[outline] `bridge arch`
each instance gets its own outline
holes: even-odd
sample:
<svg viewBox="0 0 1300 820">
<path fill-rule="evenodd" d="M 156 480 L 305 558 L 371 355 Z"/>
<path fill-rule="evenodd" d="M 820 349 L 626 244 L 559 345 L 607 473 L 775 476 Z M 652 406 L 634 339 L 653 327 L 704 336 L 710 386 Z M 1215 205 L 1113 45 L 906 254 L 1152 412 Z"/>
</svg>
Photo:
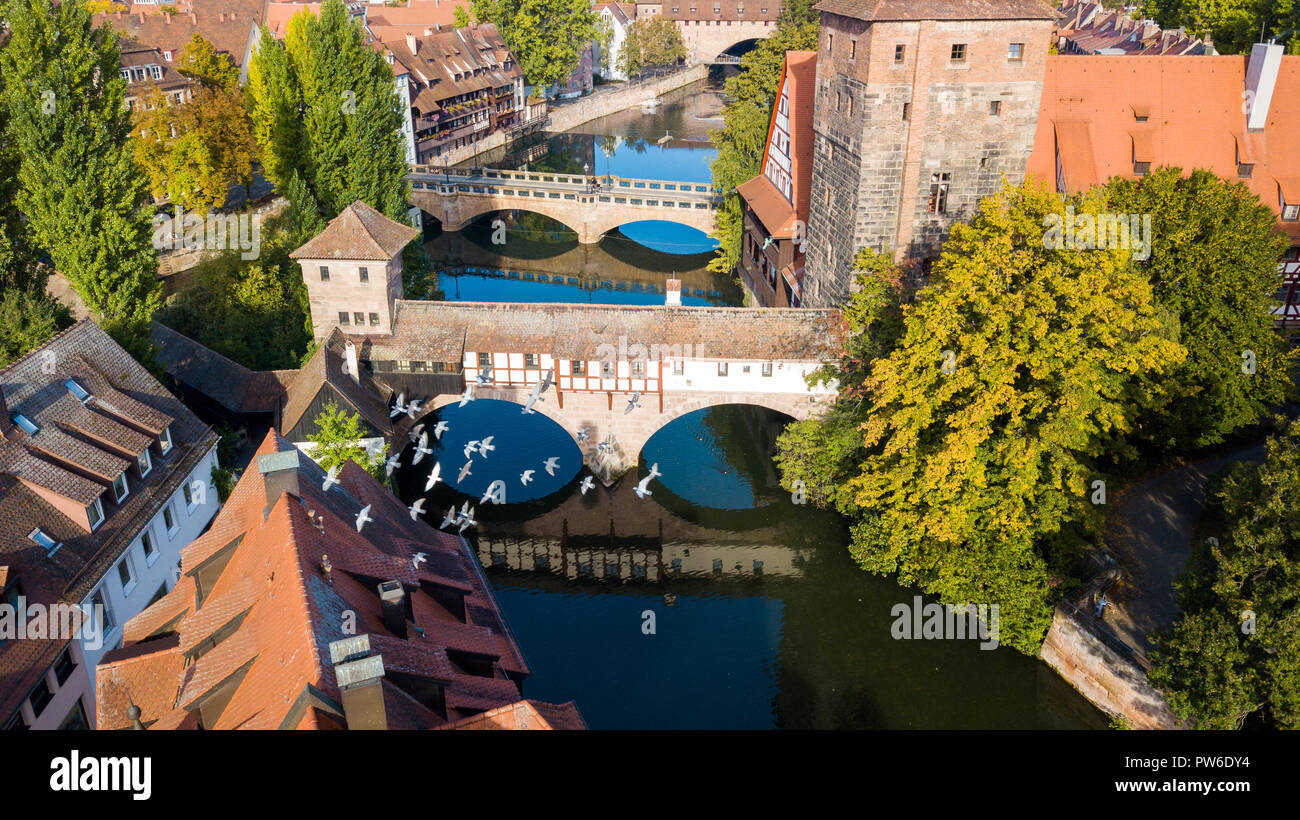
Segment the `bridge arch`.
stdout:
<svg viewBox="0 0 1300 820">
<path fill-rule="evenodd" d="M 563 212 L 560 206 L 548 206 L 546 200 L 539 199 L 535 206 L 529 201 L 529 207 L 516 207 L 504 206 L 488 197 L 468 199 L 462 206 L 458 223 L 453 226 L 445 225 L 443 229 L 461 231 L 475 221 L 489 214 L 515 211 L 535 213 L 553 220 L 576 234 L 581 234 L 581 226 L 570 225 L 572 214 Z"/>
</svg>

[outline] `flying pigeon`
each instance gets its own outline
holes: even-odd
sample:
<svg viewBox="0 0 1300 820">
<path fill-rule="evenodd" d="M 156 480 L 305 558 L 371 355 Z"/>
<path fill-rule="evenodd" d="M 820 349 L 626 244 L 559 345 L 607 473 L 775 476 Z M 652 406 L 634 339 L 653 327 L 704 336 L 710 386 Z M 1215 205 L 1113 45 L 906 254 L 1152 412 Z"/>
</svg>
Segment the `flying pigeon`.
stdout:
<svg viewBox="0 0 1300 820">
<path fill-rule="evenodd" d="M 589 475 L 585 477 L 580 486 L 581 495 L 584 495 L 594 484 L 593 476 Z"/>
<path fill-rule="evenodd" d="M 544 462 L 544 466 L 549 476 L 555 476 L 555 470 L 559 465 L 559 457 L 550 457 Z"/>
<path fill-rule="evenodd" d="M 455 522 L 457 518 L 457 512 L 454 505 L 449 508 L 449 509 L 443 520 L 439 526 L 439 529 L 444 529 Z"/>
<path fill-rule="evenodd" d="M 652 494 L 648 487 L 650 481 L 662 475 L 658 470 L 657 462 L 650 467 L 650 473 L 643 477 L 633 490 L 640 499 Z"/>
<path fill-rule="evenodd" d="M 530 481 L 532 481 L 532 477 L 535 471 L 530 469 L 531 470 L 525 470 L 521 475 L 521 483 L 526 486 L 527 486 Z"/>
<path fill-rule="evenodd" d="M 485 458 L 489 451 L 497 449 L 491 443 L 494 438 L 495 437 L 490 435 L 481 441 L 479 445 L 479 451 Z"/>
<path fill-rule="evenodd" d="M 472 464 L 472 460 L 469 460 L 460 470 L 457 480 L 457 484 L 463 482 L 464 478 L 471 475 L 470 468 Z"/>
<path fill-rule="evenodd" d="M 424 506 L 424 498 L 420 497 L 408 508 L 412 520 L 418 520 L 418 517 L 425 513 Z"/>
<path fill-rule="evenodd" d="M 588 428 L 583 427 L 577 432 L 576 437 L 579 442 L 586 442 L 589 438 Z"/>
<path fill-rule="evenodd" d="M 413 399 L 407 407 L 406 412 L 410 418 L 414 418 L 419 411 L 421 401 Z"/>
<path fill-rule="evenodd" d="M 548 370 L 544 379 L 540 384 L 540 393 L 544 393 L 554 384 L 553 377 L 553 368 L 552 370 Z"/>
<path fill-rule="evenodd" d="M 535 396 L 530 395 L 525 404 L 521 412 L 524 414 L 534 414 L 536 411 L 532 409 L 534 404 L 538 401 L 544 401 L 545 399 Z"/>
<path fill-rule="evenodd" d="M 462 513 L 459 519 L 459 528 L 458 533 L 463 533 L 466 529 L 477 525 L 477 521 L 473 518 L 474 510 L 471 509 L 468 513 Z"/>
<path fill-rule="evenodd" d="M 427 554 L 423 552 L 418 552 L 413 558 L 413 568 L 418 570 L 420 564 L 427 561 Z"/>
<path fill-rule="evenodd" d="M 470 503 L 467 499 L 463 504 L 461 508 L 458 517 L 459 519 L 472 514 L 472 511 L 469 504 Z"/>
<path fill-rule="evenodd" d="M 491 379 L 492 366 L 489 363 L 476 377 L 477 383 L 481 386 L 487 384 Z"/>
<path fill-rule="evenodd" d="M 632 398 L 629 401 L 627 407 L 624 412 L 628 414 L 634 409 L 639 406 L 641 395 L 639 392 L 634 394 Z"/>
<path fill-rule="evenodd" d="M 413 443 L 415 443 L 422 432 L 425 425 L 422 422 L 414 426 L 407 434 L 409 439 Z"/>
<path fill-rule="evenodd" d="M 338 480 L 339 468 L 337 465 L 330 468 L 329 469 L 322 486 L 322 492 L 328 492 L 332 485 L 339 484 Z"/>
<path fill-rule="evenodd" d="M 393 407 L 390 411 L 390 418 L 395 418 L 400 415 L 407 412 L 407 408 L 405 405 L 405 394 L 403 392 L 398 395 Z"/>
<path fill-rule="evenodd" d="M 396 467 L 400 465 L 400 451 L 389 458 L 385 463 L 386 476 L 391 477 L 392 474 Z"/>
<path fill-rule="evenodd" d="M 359 534 L 360 533 L 365 523 L 374 521 L 369 515 L 369 511 L 371 510 L 371 505 L 367 505 L 361 509 L 356 519 L 356 528 Z"/>
<path fill-rule="evenodd" d="M 445 421 L 439 420 L 435 426 L 434 431 L 436 440 L 440 440 L 442 434 L 449 429 L 449 424 Z"/>
<path fill-rule="evenodd" d="M 464 408 L 469 402 L 474 400 L 474 391 L 475 383 L 472 382 L 467 384 L 458 406 Z"/>
<path fill-rule="evenodd" d="M 440 462 L 435 462 L 432 470 L 425 485 L 425 491 L 427 492 L 433 488 L 441 479 L 441 469 Z"/>
<path fill-rule="evenodd" d="M 465 458 L 471 458 L 472 454 L 478 450 L 479 440 L 472 440 L 467 443 L 463 451 Z"/>
<path fill-rule="evenodd" d="M 428 440 L 427 433 L 421 433 L 412 461 L 412 465 L 418 464 L 421 459 L 426 455 L 432 455 L 432 450 L 427 447 Z"/>
</svg>

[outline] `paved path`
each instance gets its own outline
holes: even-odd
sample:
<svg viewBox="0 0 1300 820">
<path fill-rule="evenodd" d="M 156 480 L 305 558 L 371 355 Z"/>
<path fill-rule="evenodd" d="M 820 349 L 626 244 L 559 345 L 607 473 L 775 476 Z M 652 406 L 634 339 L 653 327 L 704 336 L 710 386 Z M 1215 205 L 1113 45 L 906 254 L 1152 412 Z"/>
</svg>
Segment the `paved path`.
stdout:
<svg viewBox="0 0 1300 820">
<path fill-rule="evenodd" d="M 1154 629 L 1171 625 L 1178 613 L 1174 581 L 1183 570 L 1191 550 L 1191 538 L 1205 504 L 1205 487 L 1210 477 L 1234 461 L 1262 462 L 1264 455 L 1263 441 L 1174 468 L 1162 471 L 1126 488 L 1115 502 L 1107 517 L 1105 539 L 1127 580 L 1106 595 L 1112 604 L 1106 611 L 1104 621 L 1110 629 L 1130 646 L 1145 654 L 1151 648 L 1147 636 Z"/>
</svg>

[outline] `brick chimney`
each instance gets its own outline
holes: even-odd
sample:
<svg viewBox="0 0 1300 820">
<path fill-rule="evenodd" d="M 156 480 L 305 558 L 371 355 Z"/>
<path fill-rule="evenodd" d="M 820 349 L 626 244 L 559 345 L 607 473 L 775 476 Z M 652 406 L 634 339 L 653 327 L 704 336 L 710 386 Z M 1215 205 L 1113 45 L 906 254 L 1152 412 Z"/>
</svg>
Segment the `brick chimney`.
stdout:
<svg viewBox="0 0 1300 820">
<path fill-rule="evenodd" d="M 299 461 L 297 448 L 287 451 L 271 453 L 260 456 L 257 460 L 257 468 L 263 477 L 266 502 L 263 513 L 265 521 L 269 515 L 269 511 L 284 493 L 296 497 L 300 497 L 299 480 Z"/>
<path fill-rule="evenodd" d="M 1263 129 L 1266 123 L 1269 110 L 1283 56 L 1283 46 L 1270 42 L 1253 44 L 1247 70 L 1245 99 L 1247 116 L 1246 128 L 1250 130 Z"/>
<path fill-rule="evenodd" d="M 359 366 L 357 350 L 353 341 L 349 339 L 345 344 L 344 359 L 344 372 L 351 377 L 353 381 L 359 384 Z"/>
<path fill-rule="evenodd" d="M 380 599 L 382 620 L 386 628 L 397 637 L 405 639 L 407 635 L 406 625 L 407 615 L 407 602 L 405 590 L 401 582 L 396 580 L 379 583 L 378 590 Z"/>
<path fill-rule="evenodd" d="M 329 643 L 329 649 L 336 679 L 340 692 L 344 716 L 349 730 L 387 730 L 387 723 L 382 684 L 385 673 L 381 655 L 370 655 L 371 650 L 368 633 Z"/>
<path fill-rule="evenodd" d="M 409 51 L 413 54 L 417 54 L 419 42 L 414 34 L 407 33 L 405 36 L 407 46 Z"/>
</svg>

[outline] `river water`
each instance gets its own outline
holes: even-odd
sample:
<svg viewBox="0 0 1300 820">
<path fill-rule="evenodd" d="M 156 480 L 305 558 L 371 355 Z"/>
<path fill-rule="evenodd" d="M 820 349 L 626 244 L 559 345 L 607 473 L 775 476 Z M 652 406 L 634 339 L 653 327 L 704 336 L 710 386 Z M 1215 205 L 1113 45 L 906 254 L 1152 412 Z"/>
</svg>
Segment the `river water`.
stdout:
<svg viewBox="0 0 1300 820">
<path fill-rule="evenodd" d="M 590 728 L 1101 728 L 1105 718 L 1042 663 L 1006 648 L 983 650 L 975 640 L 895 640 L 893 606 L 914 604 L 914 592 L 856 568 L 846 549 L 848 529 L 839 515 L 798 504 L 780 488 L 771 453 L 787 417 L 758 407 L 734 405 L 698 411 L 666 425 L 645 445 L 639 472 L 606 489 L 599 482 L 583 493 L 580 453 L 568 433 L 542 414 L 524 415 L 514 403 L 482 400 L 431 415 L 450 424 L 431 459 L 397 472 L 398 493 L 408 502 L 425 494 L 434 526 L 451 504 L 477 503 L 476 546 L 502 608 L 532 670 L 525 696 L 551 702 L 576 701 Z M 682 277 L 686 304 L 739 305 L 742 296 L 734 283 L 705 269 L 712 241 L 692 229 L 650 222 L 625 227 L 596 245 L 580 246 L 572 232 L 534 214 L 500 214 L 507 224 L 506 243 L 492 244 L 490 216 L 461 232 L 438 235 L 428 241 L 443 296 L 455 300 L 661 304 L 667 276 Z M 705 181 L 714 152 L 707 131 L 721 127 L 719 91 L 703 85 L 678 91 L 654 112 L 634 110 L 477 158 L 470 164 L 680 180 Z M 456 482 L 470 443 L 491 435 L 496 449 L 473 457 L 470 474 Z M 507 504 L 479 503 L 484 492 L 496 479 L 505 483 Z M 423 482 L 433 460 L 440 461 L 445 482 L 425 493 Z M 662 474 L 640 499 L 633 485 L 652 465 Z"/>
</svg>

